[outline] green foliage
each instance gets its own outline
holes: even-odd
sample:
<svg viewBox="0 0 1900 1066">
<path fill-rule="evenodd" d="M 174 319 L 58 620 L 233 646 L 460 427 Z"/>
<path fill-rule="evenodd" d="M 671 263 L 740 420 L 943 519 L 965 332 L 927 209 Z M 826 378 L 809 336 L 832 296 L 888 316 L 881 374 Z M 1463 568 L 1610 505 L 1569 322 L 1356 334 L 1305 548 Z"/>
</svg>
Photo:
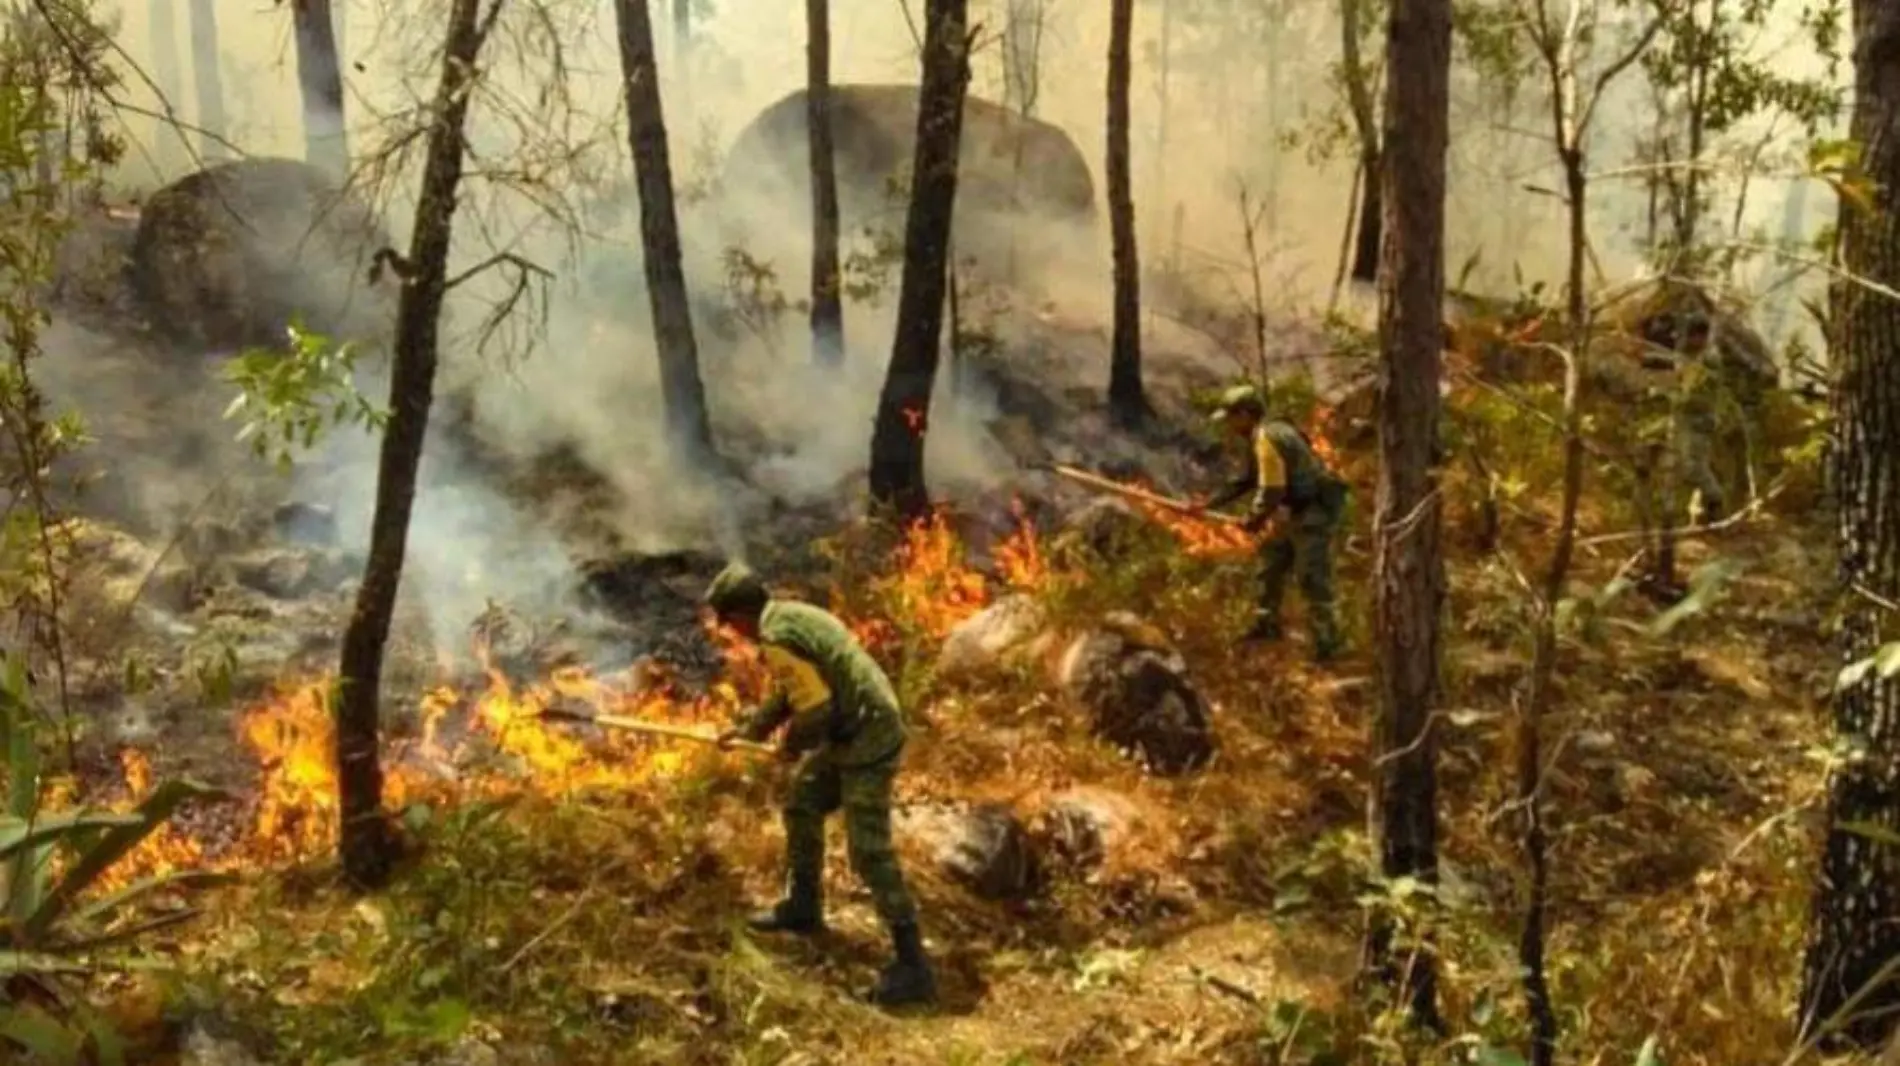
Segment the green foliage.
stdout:
<svg viewBox="0 0 1900 1066">
<path fill-rule="evenodd" d="M 236 439 L 249 442 L 256 456 L 288 469 L 299 452 L 316 446 L 328 430 L 351 423 L 379 432 L 387 420 L 387 412 L 376 408 L 355 386 L 358 349 L 351 343 L 338 344 L 293 322 L 287 329 L 287 343 L 283 349 L 251 349 L 232 359 L 221 371 L 225 381 L 240 390 L 224 413 L 227 420 L 243 420 Z"/>
<path fill-rule="evenodd" d="M 1871 655 L 1846 666 L 1840 672 L 1836 681 L 1836 690 L 1844 690 L 1860 684 L 1872 678 L 1884 681 L 1900 676 L 1900 641 L 1882 645 Z"/>
<path fill-rule="evenodd" d="M 52 1063 L 78 1063 L 84 1054 L 100 1065 L 124 1060 L 110 1029 L 61 983 L 62 979 L 151 967 L 155 963 L 128 950 L 141 936 L 194 917 L 195 911 L 175 905 L 153 908 L 177 889 L 215 879 L 197 871 L 161 874 L 107 890 L 105 882 L 114 868 L 157 832 L 188 802 L 222 797 L 223 793 L 188 780 L 162 783 L 131 812 L 78 811 L 41 812 L 42 770 L 35 712 L 23 658 L 8 656 L 0 666 L 0 749 L 6 759 L 6 813 L 0 816 L 0 909 L 0 969 L 9 979 L 0 992 L 0 1040 Z"/>
</svg>

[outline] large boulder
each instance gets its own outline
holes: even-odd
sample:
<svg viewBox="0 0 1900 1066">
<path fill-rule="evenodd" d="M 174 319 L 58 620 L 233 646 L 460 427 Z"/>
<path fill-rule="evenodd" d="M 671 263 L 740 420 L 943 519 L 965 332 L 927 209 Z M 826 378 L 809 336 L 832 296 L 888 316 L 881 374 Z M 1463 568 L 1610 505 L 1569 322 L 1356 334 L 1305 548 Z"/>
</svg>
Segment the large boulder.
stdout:
<svg viewBox="0 0 1900 1066">
<path fill-rule="evenodd" d="M 397 280 L 368 281 L 375 251 L 389 245 L 389 237 L 366 206 L 348 194 L 321 169 L 294 160 L 262 158 L 225 163 L 192 173 L 153 194 L 143 207 L 131 253 L 131 282 L 156 329 L 176 340 L 218 349 L 280 344 L 293 319 L 322 334 L 357 340 L 385 337 L 392 321 Z"/>
<path fill-rule="evenodd" d="M 1185 660 L 1157 630 L 1131 615 L 1119 611 L 1105 618 L 1099 627 L 1075 637 L 1057 663 L 1057 681 L 1064 693 L 1088 713 L 1093 734 L 1142 760 L 1154 773 L 1174 775 L 1197 770 L 1211 758 L 1216 748 L 1207 704 L 1190 682 Z"/>
<path fill-rule="evenodd" d="M 1095 190 L 1086 156 L 1066 132 L 1048 123 L 1024 118 L 999 104 L 966 96 L 961 134 L 955 226 L 957 253 L 998 264 L 1011 228 L 1029 220 L 1056 223 L 1084 233 L 1094 214 Z M 840 209 L 846 233 L 867 223 L 901 231 L 903 187 L 912 163 L 920 92 L 916 85 L 855 84 L 833 86 L 830 98 Z M 728 156 L 721 179 L 721 195 L 730 211 L 742 216 L 769 211 L 776 225 L 792 233 L 809 233 L 808 103 L 802 88 L 766 108 L 740 132 Z M 1028 256 L 1041 241 L 1024 241 L 1018 251 Z"/>
</svg>

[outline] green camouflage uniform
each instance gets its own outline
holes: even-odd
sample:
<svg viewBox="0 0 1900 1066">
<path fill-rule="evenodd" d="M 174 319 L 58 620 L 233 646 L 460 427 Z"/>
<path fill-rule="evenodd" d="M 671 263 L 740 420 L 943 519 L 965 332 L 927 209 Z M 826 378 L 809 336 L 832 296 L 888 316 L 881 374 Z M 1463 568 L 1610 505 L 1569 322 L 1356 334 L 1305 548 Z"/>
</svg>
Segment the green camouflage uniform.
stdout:
<svg viewBox="0 0 1900 1066">
<path fill-rule="evenodd" d="M 773 600 L 760 617 L 759 640 L 778 681 L 770 699 L 743 721 L 741 735 L 760 741 L 786 725 L 785 746 L 800 759 L 783 811 L 791 888 L 815 899 L 822 880 L 825 818 L 842 809 L 852 868 L 870 890 L 879 914 L 891 926 L 915 922 L 915 909 L 892 842 L 891 814 L 893 785 L 907 736 L 898 700 L 887 676 L 840 621 L 822 608 L 800 602 Z M 799 702 L 816 703 L 800 710 Z"/>
<path fill-rule="evenodd" d="M 1699 514 L 1689 516 L 1691 520 L 1709 520 L 1722 516 L 1726 503 L 1726 493 L 1714 466 L 1714 454 L 1726 399 L 1721 370 L 1706 358 L 1685 354 L 1678 368 L 1678 394 L 1672 427 L 1677 485 L 1684 495 L 1699 494 Z"/>
<path fill-rule="evenodd" d="M 1347 493 L 1347 484 L 1328 468 L 1300 429 L 1283 420 L 1266 420 L 1255 431 L 1254 447 L 1247 451 L 1245 474 L 1208 503 L 1216 508 L 1251 494 L 1249 519 L 1263 523 L 1282 507 L 1289 513 L 1259 545 L 1260 567 L 1256 619 L 1251 634 L 1271 639 L 1279 636 L 1281 611 L 1288 576 L 1295 578 L 1307 603 L 1315 655 L 1324 660 L 1339 652 L 1342 642 L 1336 617 L 1332 559 L 1333 539 L 1343 519 Z M 1223 412 L 1246 401 L 1239 387 L 1223 398 Z M 1280 470 L 1275 476 L 1261 477 L 1262 459 L 1276 457 Z"/>
</svg>

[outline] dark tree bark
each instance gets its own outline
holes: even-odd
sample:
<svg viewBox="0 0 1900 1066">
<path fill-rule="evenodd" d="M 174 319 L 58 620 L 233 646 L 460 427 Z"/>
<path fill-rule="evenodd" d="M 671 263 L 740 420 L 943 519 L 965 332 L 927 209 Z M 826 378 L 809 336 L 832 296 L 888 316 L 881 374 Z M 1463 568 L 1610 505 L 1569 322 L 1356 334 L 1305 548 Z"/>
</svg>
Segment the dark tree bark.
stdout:
<svg viewBox="0 0 1900 1066">
<path fill-rule="evenodd" d="M 929 500 L 924 477 L 924 448 L 930 405 L 939 359 L 964 102 L 970 75 L 966 0 L 927 0 L 917 129 L 894 345 L 875 420 L 871 449 L 869 479 L 872 505 L 913 519 L 928 512 Z"/>
<path fill-rule="evenodd" d="M 1890 606 L 1900 599 L 1900 303 L 1862 285 L 1900 286 L 1900 64 L 1900 0 L 1854 0 L 1856 80 L 1852 129 L 1873 201 L 1867 210 L 1844 198 L 1840 206 L 1841 254 L 1846 276 L 1834 282 L 1831 297 L 1834 441 L 1830 457 L 1845 608 L 1840 636 L 1845 662 L 1861 662 L 1900 637 L 1900 614 Z M 1900 843 L 1869 838 L 1858 826 L 1900 833 L 1900 676 L 1882 679 L 1872 672 L 1833 695 L 1833 726 L 1837 740 L 1860 749 L 1863 756 L 1836 768 L 1830 783 L 1828 826 L 1813 905 L 1800 1008 L 1803 1035 L 1873 1050 L 1893 1037 L 1900 1008 Z"/>
<path fill-rule="evenodd" d="M 306 161 L 339 177 L 347 175 L 349 163 L 344 117 L 343 86 L 331 0 L 291 0 L 306 143 Z"/>
<path fill-rule="evenodd" d="M 681 240 L 675 205 L 670 159 L 647 0 L 616 0 L 619 47 L 628 112 L 629 140 L 641 210 L 644 268 L 658 354 L 669 442 L 679 457 L 695 463 L 710 461 L 714 455 L 710 424 L 682 262 Z"/>
<path fill-rule="evenodd" d="M 163 98 L 161 109 L 178 109 L 182 106 L 183 81 L 178 39 L 175 0 L 151 0 L 148 4 L 154 80 Z M 178 157 L 178 142 L 173 138 L 172 131 L 166 130 L 159 138 L 157 149 L 162 162 L 175 162 Z"/>
<path fill-rule="evenodd" d="M 1361 185 L 1361 200 L 1350 277 L 1357 282 L 1373 282 L 1376 278 L 1383 237 L 1384 211 L 1382 181 L 1373 177 L 1383 172 L 1381 153 L 1377 150 L 1362 154 L 1360 165 L 1368 177 Z"/>
<path fill-rule="evenodd" d="M 483 17 L 477 0 L 454 0 L 450 14 L 442 74 L 435 99 L 409 256 L 399 265 L 405 281 L 400 297 L 390 385 L 390 415 L 382 441 L 368 556 L 354 611 L 343 636 L 336 718 L 340 818 L 340 856 L 345 875 L 356 885 L 369 890 L 387 882 L 395 855 L 395 841 L 382 806 L 382 776 L 379 754 L 379 695 L 384 653 L 404 564 L 407 537 L 432 401 L 437 364 L 439 318 L 446 294 L 452 223 L 464 164 L 464 132 L 469 106 L 468 82 L 475 74 L 477 57 L 502 3 L 498 0 Z"/>
<path fill-rule="evenodd" d="M 844 342 L 840 268 L 840 222 L 829 92 L 830 82 L 829 0 L 806 0 L 808 43 L 808 133 L 813 229 L 810 324 L 815 361 L 834 366 L 844 361 Z"/>
<path fill-rule="evenodd" d="M 222 95 L 220 40 L 213 0 L 190 0 L 191 49 L 197 110 L 197 125 L 202 132 L 200 154 L 207 161 L 225 159 L 230 155 L 225 146 L 227 124 Z"/>
<path fill-rule="evenodd" d="M 1107 83 L 1107 192 L 1113 248 L 1113 314 L 1109 408 L 1115 423 L 1127 429 L 1142 425 L 1149 411 L 1141 374 L 1139 270 L 1130 166 L 1130 79 L 1133 0 L 1112 0 Z"/>
<path fill-rule="evenodd" d="M 1438 434 L 1451 22 L 1450 0 L 1396 0 L 1389 21 L 1383 169 L 1367 181 L 1368 187 L 1384 186 L 1385 221 L 1380 293 L 1381 388 L 1378 393 L 1380 464 L 1375 520 L 1375 620 L 1378 713 L 1373 735 L 1374 781 L 1370 817 L 1381 876 L 1437 881 L 1436 739 L 1431 723 L 1438 676 L 1441 610 L 1445 582 L 1440 543 L 1441 515 L 1432 459 Z M 1367 931 L 1366 958 L 1370 972 L 1401 993 L 1414 1021 L 1437 1028 L 1435 963 L 1430 949 L 1396 952 L 1391 918 L 1377 915 Z"/>
<path fill-rule="evenodd" d="M 1362 176 L 1350 276 L 1355 281 L 1372 283 L 1376 277 L 1382 246 L 1382 228 L 1385 223 L 1381 149 L 1378 119 L 1372 100 L 1371 76 L 1361 59 L 1362 0 L 1341 0 L 1342 51 L 1345 85 L 1349 108 L 1360 145 L 1359 168 Z M 1392 74 L 1388 69 L 1387 80 L 1389 104 Z"/>
</svg>

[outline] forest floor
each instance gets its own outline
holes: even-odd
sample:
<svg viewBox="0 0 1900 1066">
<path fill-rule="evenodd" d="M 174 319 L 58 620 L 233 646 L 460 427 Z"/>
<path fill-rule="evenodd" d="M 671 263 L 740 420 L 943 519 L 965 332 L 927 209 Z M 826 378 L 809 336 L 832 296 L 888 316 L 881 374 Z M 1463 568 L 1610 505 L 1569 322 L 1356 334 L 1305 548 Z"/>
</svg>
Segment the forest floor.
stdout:
<svg viewBox="0 0 1900 1066">
<path fill-rule="evenodd" d="M 1094 740 L 1033 667 L 952 685 L 925 669 L 949 625 L 1001 591 L 938 530 L 935 543 L 889 554 L 847 529 L 821 577 L 847 612 L 882 603 L 897 633 L 884 647 L 920 721 L 899 792 L 905 809 L 996 802 L 1033 824 L 1052 796 L 1079 789 L 1110 797 L 1126 821 L 1093 868 L 1050 867 L 1029 899 L 989 902 L 946 877 L 915 834 L 901 839 L 945 988 L 940 1007 L 889 1014 L 856 1001 L 887 950 L 833 830 L 833 933 L 814 943 L 748 936 L 739 919 L 776 890 L 782 838 L 774 809 L 776 768 L 690 746 L 584 745 L 559 737 L 516 748 L 513 768 L 396 774 L 413 856 L 390 890 L 362 899 L 342 891 L 329 864 L 323 724 L 309 693 L 262 701 L 238 722 L 277 721 L 279 753 L 256 767 L 254 795 L 220 860 L 239 879 L 200 898 L 205 914 L 173 935 L 181 970 L 114 986 L 118 1017 L 151 1061 L 327 1063 L 1225 1063 L 1375 1061 L 1392 1040 L 1389 1021 L 1354 1009 L 1350 990 L 1363 920 L 1368 676 L 1363 611 L 1347 609 L 1359 652 L 1324 670 L 1307 663 L 1297 620 L 1291 646 L 1263 649 L 1236 644 L 1251 592 L 1250 559 L 1162 534 L 1111 567 L 1042 565 L 1017 579 L 1071 625 L 1133 606 L 1180 651 L 1213 710 L 1221 753 L 1207 770 L 1178 780 L 1151 776 Z M 1546 732 L 1552 851 L 1551 971 L 1573 1061 L 1630 1064 L 1653 1036 L 1671 1064 L 1738 1064 L 1778 1059 L 1792 1047 L 1789 1015 L 1822 777 L 1823 693 L 1833 658 L 1812 602 L 1829 577 L 1818 531 L 1772 513 L 1684 550 L 1685 574 L 1719 556 L 1734 575 L 1663 632 L 1656 607 L 1631 592 L 1574 611 Z M 1514 957 L 1520 867 L 1511 810 L 1514 712 L 1526 665 L 1525 600 L 1504 554 L 1473 560 L 1453 528 L 1441 747 L 1443 995 L 1454 1035 L 1433 1060 L 1506 1063 L 1522 1039 Z M 1342 557 L 1341 602 L 1363 606 L 1369 562 L 1363 506 Z M 1606 589 L 1625 559 L 1625 545 L 1587 553 L 1577 576 L 1582 601 Z M 198 852 L 182 831 L 148 859 L 182 863 Z M 1540 539 L 1526 523 L 1522 568 L 1541 567 Z"/>
</svg>

